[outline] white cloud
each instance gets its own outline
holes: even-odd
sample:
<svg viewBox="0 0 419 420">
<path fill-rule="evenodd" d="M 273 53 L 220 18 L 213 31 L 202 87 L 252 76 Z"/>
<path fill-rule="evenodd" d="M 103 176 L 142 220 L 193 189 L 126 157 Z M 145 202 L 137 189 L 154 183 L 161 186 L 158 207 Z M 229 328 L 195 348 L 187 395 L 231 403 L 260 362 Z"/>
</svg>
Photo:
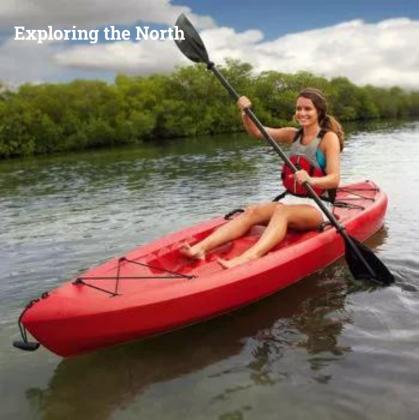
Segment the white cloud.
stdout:
<svg viewBox="0 0 419 420">
<path fill-rule="evenodd" d="M 75 78 L 113 78 L 113 72 L 102 69 L 98 69 L 94 72 L 87 68 L 71 69 L 60 65 L 55 57 L 58 52 L 62 49 L 62 44 L 58 44 L 53 42 L 47 42 L 40 45 L 26 42 L 19 42 L 9 39 L 0 46 L 0 82 L 5 82 L 6 85 L 13 87 L 25 82 L 39 83 L 47 81 L 60 81 L 71 80 Z"/>
<path fill-rule="evenodd" d="M 419 22 L 405 18 L 391 19 L 376 23 L 367 23 L 361 20 L 354 20 L 323 28 L 286 35 L 266 42 L 261 31 L 253 30 L 238 33 L 232 28 L 214 26 L 211 18 L 189 15 L 194 23 L 206 28 L 200 32 L 212 60 L 221 65 L 228 56 L 252 63 L 256 71 L 273 70 L 290 73 L 305 70 L 328 77 L 345 76 L 356 83 L 386 86 L 396 85 L 419 89 L 419 59 L 416 43 L 419 38 Z M 120 42 L 111 44 L 83 45 L 59 44 L 43 47 L 32 44 L 25 47 L 15 44 L 18 57 L 16 67 L 27 68 L 33 65 L 23 52 L 24 48 L 42 51 L 40 60 L 33 53 L 30 58 L 34 61 L 41 75 L 43 67 L 45 81 L 56 71 L 92 70 L 92 75 L 100 71 L 146 74 L 171 71 L 176 65 L 188 63 L 178 50 L 173 41 L 158 41 Z M 121 0 L 115 5 L 114 1 L 102 0 L 102 16 L 97 15 L 97 8 L 81 0 L 75 0 L 58 15 L 72 23 L 66 9 L 77 9 L 74 2 L 80 5 L 77 24 L 90 21 L 86 16 L 90 14 L 99 24 L 133 22 L 132 9 L 145 9 L 139 15 L 148 16 L 146 20 L 173 23 L 183 7 L 170 5 L 169 0 L 144 1 L 135 0 Z M 12 55 L 12 41 L 0 47 L 2 58 L 6 46 L 8 57 Z M 10 76 L 12 65 L 6 73 L 0 61 L 0 80 Z M 22 80 L 31 80 L 31 73 L 21 72 Z M 42 2 L 44 12 L 52 0 Z M 30 10 L 31 1 L 24 0 Z M 0 11 L 6 6 L 2 5 Z"/>
<path fill-rule="evenodd" d="M 275 70 L 292 73 L 301 70 L 305 70 L 328 77 L 345 76 L 356 83 L 388 86 L 393 85 L 419 88 L 419 56 L 415 54 L 417 38 L 419 40 L 419 22 L 401 18 L 388 20 L 377 23 L 366 23 L 361 20 L 346 22 L 324 28 L 286 35 L 272 41 L 263 41 L 263 34 L 255 29 L 237 34 L 233 29 L 222 27 L 202 30 L 201 35 L 207 47 L 211 57 L 215 62 L 222 63 L 227 56 L 251 62 L 257 71 L 268 70 Z M 88 47 L 77 47 L 61 54 L 57 57 L 60 63 L 78 67 L 111 69 L 121 71 L 145 73 L 158 70 L 167 71 L 183 61 L 173 42 L 142 41 L 136 44 L 122 43 L 104 46 Z"/>
<path fill-rule="evenodd" d="M 419 21 L 414 21 L 404 18 L 387 20 L 374 24 L 356 20 L 325 28 L 288 35 L 280 38 L 272 42 L 259 44 L 254 47 L 255 53 L 256 67 L 260 70 L 274 69 L 289 72 L 305 70 L 331 77 L 338 76 L 345 76 L 358 84 L 397 85 L 419 88 L 419 59 L 415 52 L 417 39 L 419 39 Z"/>
<path fill-rule="evenodd" d="M 179 13 L 186 13 L 194 22 L 198 28 L 209 28 L 216 25 L 211 17 L 194 14 L 188 7 L 171 5 L 170 0 L 98 0 L 94 1 L 78 0 L 67 1 L 57 0 L 1 0 L 0 5 L 0 29 L 5 33 L 13 33 L 13 36 L 0 43 L 0 80 L 10 84 L 17 84 L 28 81 L 66 80 L 75 77 L 109 77 L 109 72 L 122 71 L 131 72 L 138 71 L 146 73 L 171 69 L 174 62 L 184 62 L 174 51 L 172 42 L 172 62 L 159 59 L 159 51 L 165 54 L 171 49 L 166 45 L 153 41 L 146 46 L 134 45 L 128 42 L 117 44 L 93 45 L 74 47 L 73 43 L 47 42 L 40 45 L 29 41 L 14 41 L 14 26 L 24 26 L 28 29 L 44 29 L 51 24 L 55 29 L 75 26 L 79 29 L 86 29 L 109 25 L 132 25 L 139 22 L 173 25 Z"/>
<path fill-rule="evenodd" d="M 175 66 L 191 64 L 180 52 L 172 40 L 161 41 L 143 40 L 138 42 L 119 42 L 97 45 L 93 48 L 89 45 L 76 47 L 60 53 L 55 56 L 57 62 L 62 65 L 78 68 L 99 69 L 107 69 L 119 72 L 146 74 L 154 72 L 168 72 L 173 70 Z M 243 59 L 242 54 L 243 49 L 248 47 L 249 43 L 261 40 L 263 36 L 261 32 L 253 30 L 238 34 L 232 28 L 215 28 L 204 30 L 201 34 L 208 49 L 211 53 L 211 59 L 222 61 L 226 57 Z"/>
<path fill-rule="evenodd" d="M 152 23 L 173 24 L 180 13 L 186 13 L 193 18 L 198 27 L 205 28 L 215 26 L 212 18 L 193 14 L 189 7 L 172 5 L 169 0 L 97 0 L 93 1 L 87 0 L 73 0 L 69 1 L 51 0 L 2 0 L 0 4 L 0 29 L 9 30 L 16 25 L 22 25 L 34 28 L 50 25 L 59 26 L 82 26 L 88 28 L 114 24 L 132 24 L 139 21 Z"/>
<path fill-rule="evenodd" d="M 56 54 L 55 58 L 57 63 L 65 66 L 82 69 L 96 69 L 101 70 L 106 69 L 131 74 L 148 74 L 156 72 L 168 72 L 173 70 L 175 65 L 180 64 L 188 64 L 187 59 L 182 56 L 173 41 L 149 41 L 135 43 L 129 42 L 117 42 L 109 44 L 101 44 L 94 47 L 90 46 L 81 46 Z"/>
<path fill-rule="evenodd" d="M 56 53 L 54 46 L 49 43 L 42 44 L 35 47 L 26 43 L 18 43 L 9 38 L 0 48 L 0 80 L 12 83 L 17 83 L 25 81 L 37 81 L 46 80 L 53 76 L 55 72 L 60 70 L 55 64 L 54 54 Z"/>
</svg>

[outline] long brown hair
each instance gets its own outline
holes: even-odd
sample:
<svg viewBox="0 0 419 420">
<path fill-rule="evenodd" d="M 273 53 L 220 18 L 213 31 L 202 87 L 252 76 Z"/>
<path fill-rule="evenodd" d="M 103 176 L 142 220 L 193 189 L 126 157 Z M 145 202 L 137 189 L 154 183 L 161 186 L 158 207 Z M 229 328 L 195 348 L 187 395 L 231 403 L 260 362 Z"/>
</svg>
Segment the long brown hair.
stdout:
<svg viewBox="0 0 419 420">
<path fill-rule="evenodd" d="M 340 144 L 340 149 L 342 152 L 344 145 L 344 132 L 342 127 L 340 123 L 332 116 L 327 113 L 328 106 L 326 98 L 320 90 L 315 88 L 307 88 L 302 90 L 299 94 L 297 98 L 302 97 L 309 99 L 313 102 L 318 114 L 318 119 L 321 130 L 325 133 L 329 131 L 333 132 L 338 136 Z"/>
</svg>

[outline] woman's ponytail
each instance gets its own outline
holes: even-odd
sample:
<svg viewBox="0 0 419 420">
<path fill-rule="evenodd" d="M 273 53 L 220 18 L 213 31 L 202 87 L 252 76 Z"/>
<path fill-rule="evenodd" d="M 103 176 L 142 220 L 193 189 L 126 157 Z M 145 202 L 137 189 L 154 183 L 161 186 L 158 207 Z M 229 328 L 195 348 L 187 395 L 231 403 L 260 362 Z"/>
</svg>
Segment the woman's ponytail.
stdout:
<svg viewBox="0 0 419 420">
<path fill-rule="evenodd" d="M 320 126 L 323 131 L 328 132 L 326 131 L 331 131 L 335 133 L 338 137 L 340 145 L 340 151 L 342 151 L 344 147 L 344 133 L 343 129 L 341 125 L 337 120 L 337 119 L 330 115 L 326 113 L 322 120 L 320 122 Z"/>
</svg>

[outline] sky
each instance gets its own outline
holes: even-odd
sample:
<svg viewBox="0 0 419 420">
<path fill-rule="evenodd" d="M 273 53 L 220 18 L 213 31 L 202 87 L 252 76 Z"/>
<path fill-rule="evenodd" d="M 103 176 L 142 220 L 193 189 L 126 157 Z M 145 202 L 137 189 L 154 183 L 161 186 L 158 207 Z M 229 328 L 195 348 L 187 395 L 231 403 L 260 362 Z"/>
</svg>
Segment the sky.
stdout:
<svg viewBox="0 0 419 420">
<path fill-rule="evenodd" d="M 104 40 L 103 29 L 110 25 L 135 33 L 135 26 L 163 29 L 173 26 L 179 13 L 185 13 L 199 30 L 212 60 L 218 64 L 223 64 L 226 58 L 234 58 L 251 63 L 256 71 L 274 70 L 291 73 L 309 71 L 329 78 L 343 76 L 360 85 L 370 84 L 387 87 L 396 85 L 410 89 L 419 89 L 419 55 L 417 44 L 419 37 L 419 0 L 402 0 L 300 1 L 244 0 L 117 0 L 71 0 L 2 0 L 0 4 L 0 82 L 13 86 L 26 82 L 52 82 L 69 81 L 77 78 L 113 80 L 117 73 L 136 75 L 172 72 L 177 66 L 190 64 L 171 40 L 133 40 L 110 42 Z M 46 29 L 49 24 L 55 29 L 98 29 L 101 36 L 96 44 L 85 41 L 46 41 L 40 44 L 32 40 L 15 40 L 15 26 L 23 26 L 27 29 Z"/>
</svg>

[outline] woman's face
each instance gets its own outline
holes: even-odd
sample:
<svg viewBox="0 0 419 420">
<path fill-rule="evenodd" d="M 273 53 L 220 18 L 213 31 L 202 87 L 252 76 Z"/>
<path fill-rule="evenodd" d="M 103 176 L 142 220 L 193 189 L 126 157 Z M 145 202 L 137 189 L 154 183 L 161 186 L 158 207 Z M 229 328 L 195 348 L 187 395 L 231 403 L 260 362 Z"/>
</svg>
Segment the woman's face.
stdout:
<svg viewBox="0 0 419 420">
<path fill-rule="evenodd" d="M 318 124 L 318 113 L 311 99 L 303 97 L 298 97 L 296 105 L 296 111 L 295 116 L 301 127 L 308 127 L 314 124 Z"/>
</svg>

